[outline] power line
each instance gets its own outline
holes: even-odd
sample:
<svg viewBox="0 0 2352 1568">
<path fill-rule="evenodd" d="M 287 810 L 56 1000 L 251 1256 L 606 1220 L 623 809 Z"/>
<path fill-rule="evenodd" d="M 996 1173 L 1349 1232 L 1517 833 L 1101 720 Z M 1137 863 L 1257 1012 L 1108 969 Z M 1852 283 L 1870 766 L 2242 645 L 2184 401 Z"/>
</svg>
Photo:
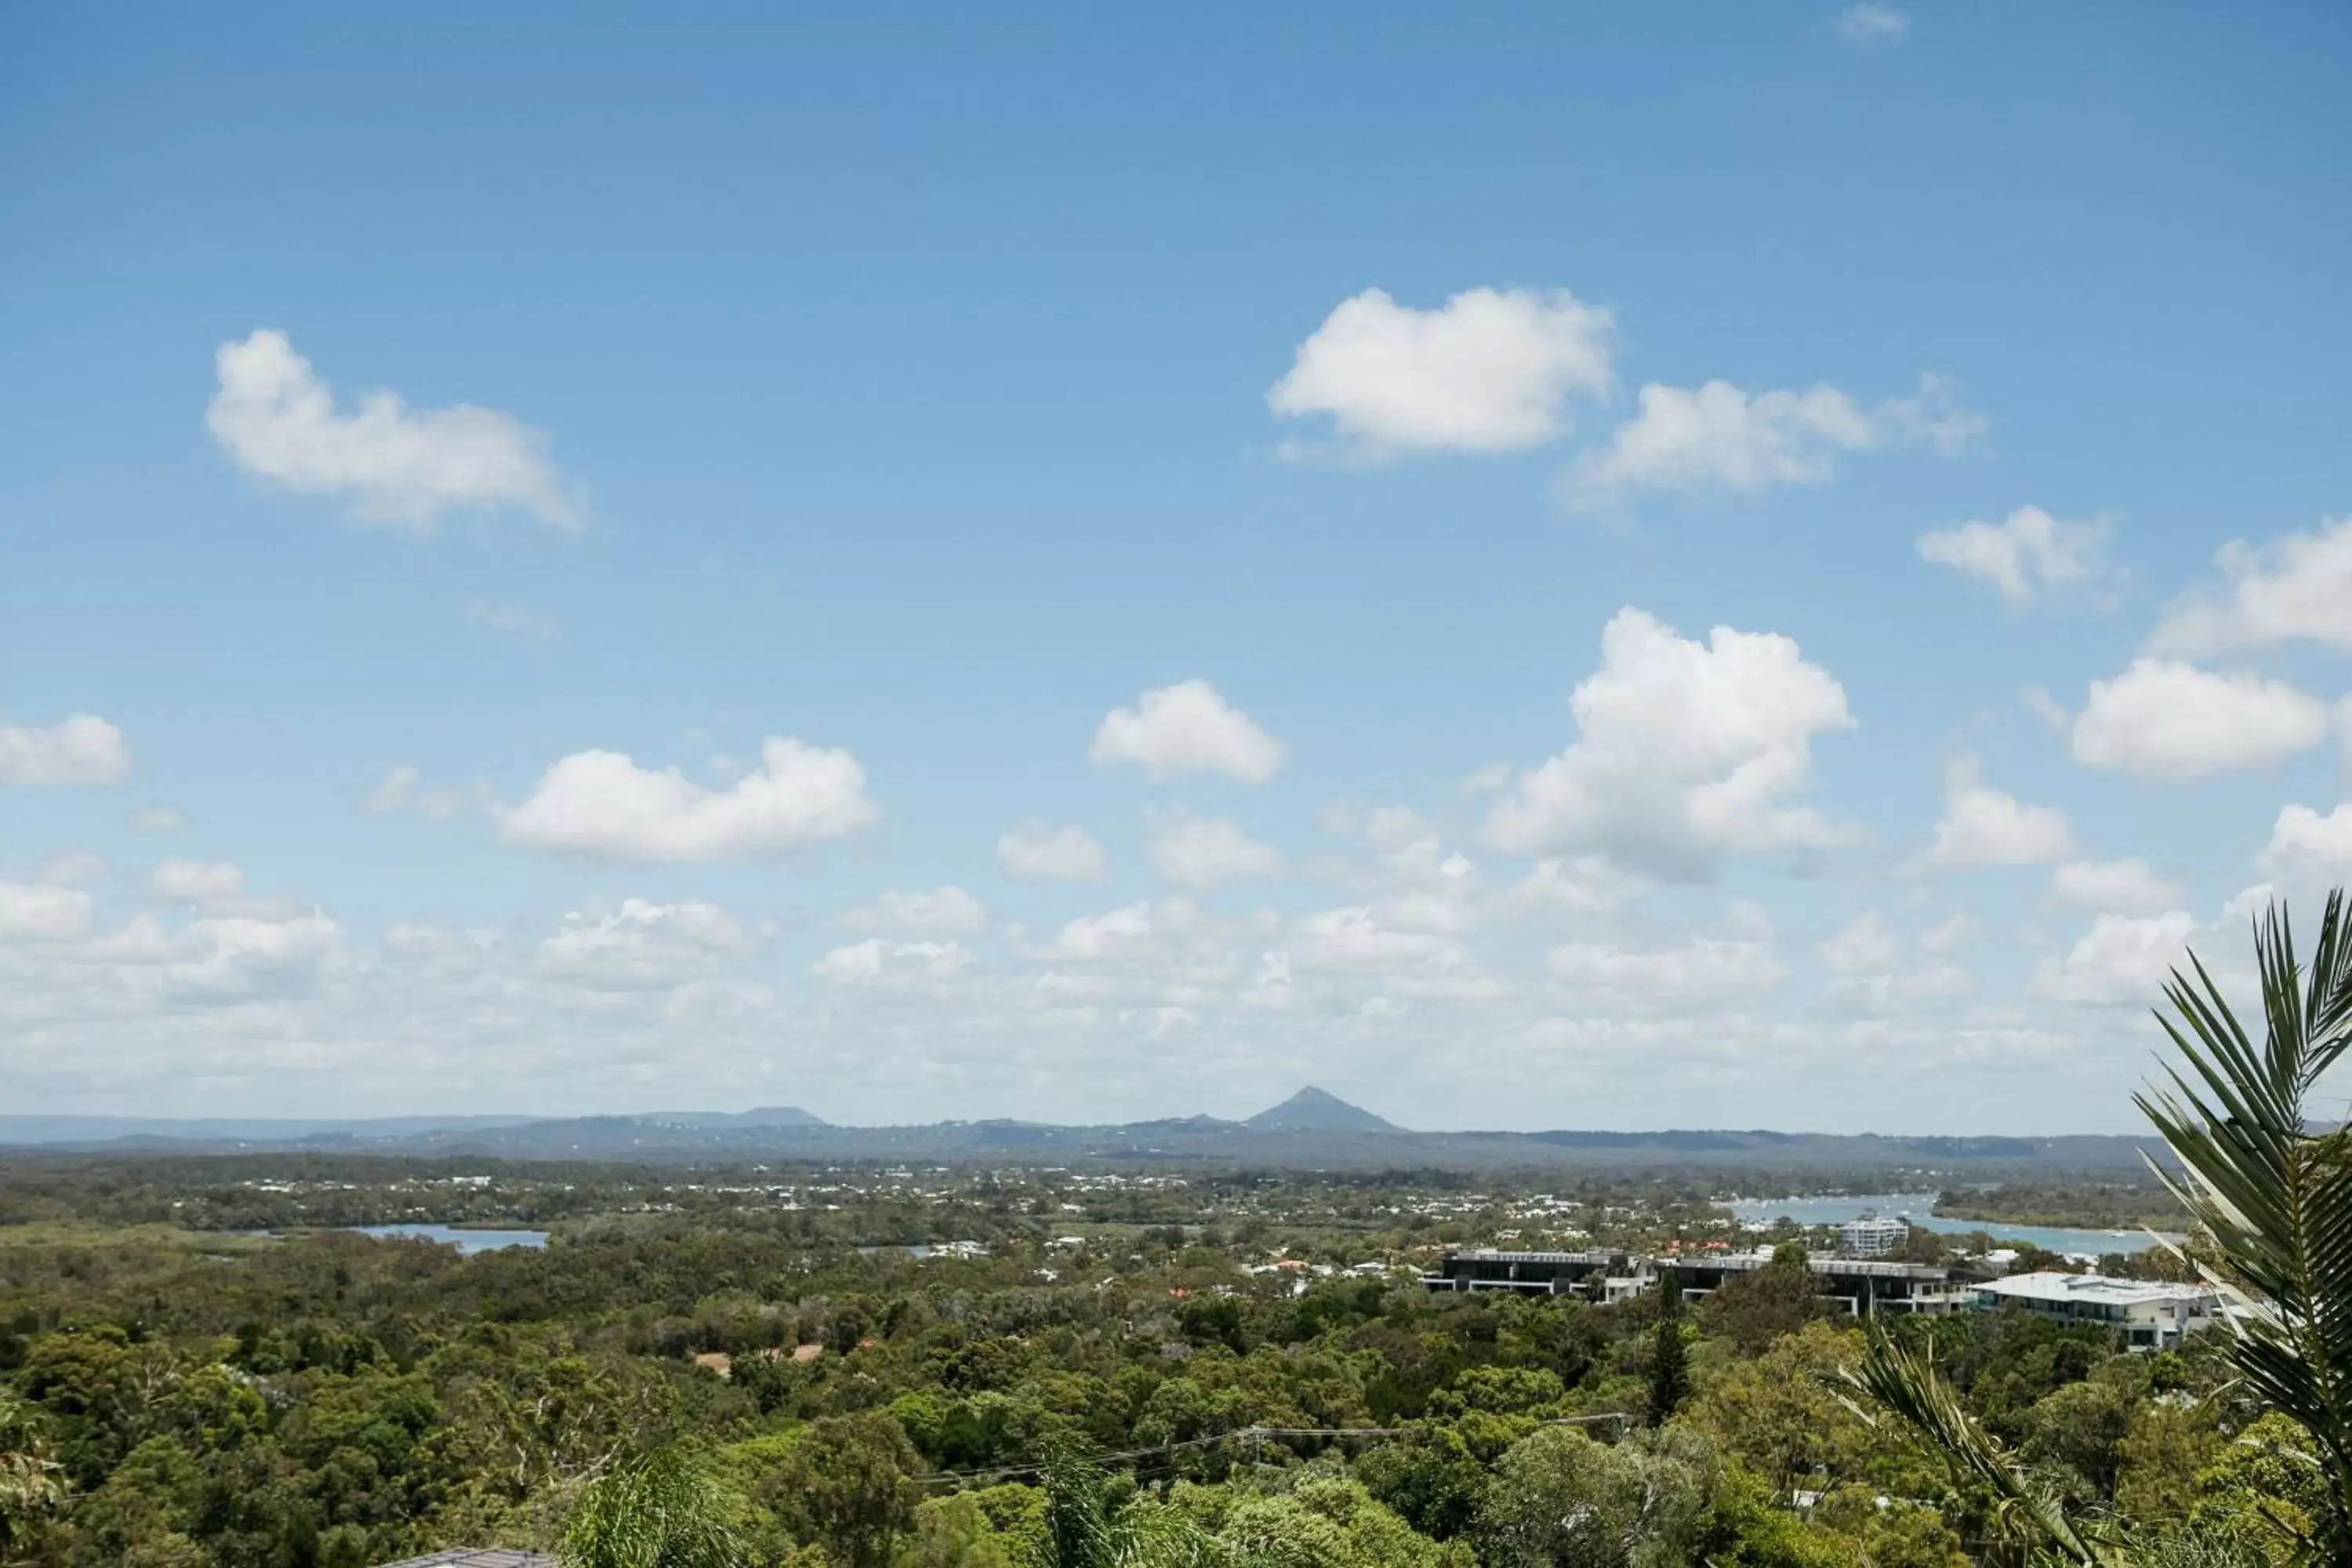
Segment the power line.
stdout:
<svg viewBox="0 0 2352 1568">
<path fill-rule="evenodd" d="M 1129 1450 L 1087 1456 L 1087 1464 L 1110 1465 L 1235 1441 L 1254 1441 L 1270 1437 L 1297 1437 L 1321 1439 L 1356 1437 L 1381 1439 L 1423 1436 L 1423 1429 L 1407 1426 L 1387 1426 L 1335 1428 L 1254 1426 L 1235 1430 Z M 1037 1474 L 1045 1468 L 1040 1463 L 959 1471 L 936 1471 L 911 1479 L 921 1484 L 995 1481 L 1016 1476 Z M 1633 1417 L 1620 1411 L 1542 1419 L 1539 1426 L 1580 1426 L 1609 1421 L 1630 1422 Z"/>
</svg>

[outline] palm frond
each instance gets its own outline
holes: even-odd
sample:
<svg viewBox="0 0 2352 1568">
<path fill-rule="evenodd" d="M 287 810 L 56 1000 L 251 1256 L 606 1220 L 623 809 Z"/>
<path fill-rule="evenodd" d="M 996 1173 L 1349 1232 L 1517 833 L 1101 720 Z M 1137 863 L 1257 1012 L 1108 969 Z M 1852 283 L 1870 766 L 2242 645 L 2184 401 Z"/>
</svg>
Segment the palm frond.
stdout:
<svg viewBox="0 0 2352 1568">
<path fill-rule="evenodd" d="M 1874 1327 L 1859 1366 L 1840 1370 L 1833 1384 L 1842 1404 L 1867 1424 L 1877 1426 L 1882 1414 L 1894 1415 L 1910 1427 L 1926 1447 L 1944 1460 L 1957 1489 L 1976 1482 L 1991 1491 L 1999 1517 L 2013 1533 L 2030 1535 L 2067 1562 L 2091 1568 L 2108 1568 L 2119 1563 L 2069 1520 L 2055 1490 L 2039 1480 L 1968 1413 L 1956 1391 L 1937 1373 L 1930 1356 L 1912 1353 Z"/>
<path fill-rule="evenodd" d="M 2352 931 L 2340 889 L 2327 899 L 2310 964 L 2298 963 L 2290 917 L 2275 904 L 2253 925 L 2264 1037 L 2257 1045 L 2202 963 L 2190 956 L 2191 977 L 2176 971 L 2165 993 L 2171 1015 L 2158 1016 L 2181 1061 L 2165 1069 L 2169 1085 L 2135 1097 L 2181 1168 L 2158 1173 L 2214 1240 L 2221 1266 L 2198 1268 L 2231 1300 L 2234 1359 L 2245 1384 L 2267 1404 L 2303 1423 L 2323 1451 L 2332 1504 L 2324 1526 L 2336 1544 L 2352 1550 L 2352 1131 L 2314 1131 L 2309 1105 L 2320 1079 L 2352 1049 Z"/>
</svg>

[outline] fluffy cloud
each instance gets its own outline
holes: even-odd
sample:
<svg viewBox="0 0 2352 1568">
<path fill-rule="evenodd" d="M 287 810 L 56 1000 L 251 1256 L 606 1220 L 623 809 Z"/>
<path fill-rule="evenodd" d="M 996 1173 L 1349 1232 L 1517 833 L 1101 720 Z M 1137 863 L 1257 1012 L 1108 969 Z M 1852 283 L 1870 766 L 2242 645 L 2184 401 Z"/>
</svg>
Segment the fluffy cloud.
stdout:
<svg viewBox="0 0 2352 1568">
<path fill-rule="evenodd" d="M 1811 809 L 1790 805 L 1786 798 L 1809 781 L 1812 737 L 1854 727 L 1842 687 L 1825 669 L 1805 661 L 1793 639 L 1717 626 L 1705 643 L 1681 638 L 1668 625 L 1629 607 L 1614 616 L 1601 633 L 1601 668 L 1575 689 L 1570 703 L 1580 734 L 1568 750 L 1525 774 L 1487 816 L 1485 837 L 1503 848 L 1529 853 L 1591 852 L 1625 867 L 1675 878 L 1701 877 L 1721 854 L 1842 842 L 1851 836 Z"/>
<path fill-rule="evenodd" d="M 879 989 L 919 989 L 952 980 L 972 965 L 972 955 L 959 942 L 897 942 L 875 938 L 830 950 L 814 963 L 811 972 L 823 981 L 837 985 Z"/>
<path fill-rule="evenodd" d="M 1980 781 L 1971 759 L 1954 765 L 1947 781 L 1947 804 L 1933 843 L 1920 862 L 1929 870 L 1963 871 L 2046 863 L 2063 859 L 2074 852 L 2074 836 L 2065 816 L 2055 808 L 2023 805 L 2014 797 Z"/>
<path fill-rule="evenodd" d="M 2325 816 L 2305 805 L 2289 805 L 2281 810 L 2262 859 L 2266 870 L 2286 881 L 2340 881 L 2352 873 L 2352 803 L 2339 805 Z"/>
<path fill-rule="evenodd" d="M 956 942 L 896 942 L 876 938 L 830 950 L 813 964 L 813 973 L 820 979 L 835 985 L 877 989 L 927 989 L 955 979 L 972 965 L 973 954 Z"/>
<path fill-rule="evenodd" d="M 1204 890 L 1232 880 L 1280 875 L 1284 868 L 1283 858 L 1274 849 L 1251 838 L 1232 822 L 1181 813 L 1157 820 L 1148 852 L 1152 865 L 1165 879 L 1193 890 Z"/>
<path fill-rule="evenodd" d="M 84 935 L 89 928 L 92 905 L 90 895 L 80 889 L 53 884 L 22 884 L 0 882 L 0 942 L 52 942 L 71 940 Z"/>
<path fill-rule="evenodd" d="M 848 928 L 908 937 L 968 936 L 986 929 L 987 912 L 980 900 L 959 886 L 946 885 L 929 891 L 884 891 L 869 905 L 851 910 L 839 922 Z"/>
<path fill-rule="evenodd" d="M 244 890 L 245 878 L 241 868 L 233 863 L 172 859 L 159 864 L 152 878 L 151 887 L 156 897 L 171 902 L 210 903 L 235 898 Z"/>
<path fill-rule="evenodd" d="M 1570 504 L 1587 510 L 1613 505 L 1643 489 L 1759 491 L 1779 485 L 1821 483 L 1833 477 L 1837 455 L 1906 444 L 1926 444 L 1948 455 L 1980 433 L 1985 422 L 1959 405 L 1955 386 L 1941 377 L 1925 376 L 1916 395 L 1866 408 L 1838 388 L 1820 384 L 1805 391 L 1772 390 L 1752 394 L 1720 379 L 1692 389 L 1653 384 L 1642 387 L 1636 416 L 1619 426 L 1605 447 L 1584 455 L 1567 478 Z"/>
<path fill-rule="evenodd" d="M 2231 648 L 2302 639 L 2352 652 L 2352 516 L 2327 521 L 2309 534 L 2289 534 L 2259 548 L 2233 540 L 2217 556 L 2225 582 L 2185 595 L 2170 605 L 2148 640 L 2151 652 L 2195 657 Z"/>
<path fill-rule="evenodd" d="M 469 622 L 517 637 L 539 640 L 551 640 L 562 635 L 561 622 L 552 616 L 513 602 L 491 602 L 476 599 L 467 603 L 465 616 Z"/>
<path fill-rule="evenodd" d="M 44 785 L 104 784 L 118 781 L 130 770 L 131 753 L 121 730 L 96 715 L 76 714 L 49 728 L 0 726 L 0 784 Z"/>
<path fill-rule="evenodd" d="M 184 814 L 170 807 L 152 807 L 140 810 L 133 817 L 133 825 L 143 832 L 173 832 L 184 829 L 190 825 Z"/>
<path fill-rule="evenodd" d="M 1066 923 L 1046 953 L 1050 958 L 1081 962 L 1094 962 L 1121 956 L 1149 944 L 1155 931 L 1150 905 L 1138 902 L 1097 915 L 1074 919 Z"/>
<path fill-rule="evenodd" d="M 1454 948 L 1448 938 L 1439 932 L 1400 929 L 1382 921 L 1377 911 L 1369 906 L 1353 906 L 1315 912 L 1301 919 L 1293 933 L 1292 952 L 1301 964 L 1330 969 L 1382 968 L 1420 963 L 1441 956 Z"/>
<path fill-rule="evenodd" d="M 1424 451 L 1505 452 L 1545 444 L 1567 431 L 1566 404 L 1572 395 L 1602 396 L 1611 385 L 1610 313 L 1563 292 L 1481 288 L 1456 294 L 1435 310 L 1414 310 L 1374 288 L 1342 302 L 1297 349 L 1294 368 L 1266 395 L 1270 408 L 1282 416 L 1329 416 L 1338 433 L 1358 455 L 1377 458 Z"/>
<path fill-rule="evenodd" d="M 1089 755 L 1097 764 L 1137 763 L 1156 779 L 1190 772 L 1216 772 L 1247 784 L 1265 784 L 1280 769 L 1285 754 L 1283 744 L 1257 726 L 1246 714 L 1230 705 L 1207 681 L 1195 679 L 1143 693 L 1137 709 L 1115 709 L 1104 718 L 1093 741 Z"/>
<path fill-rule="evenodd" d="M 1907 15 L 1895 7 L 1871 0 L 1858 0 L 1840 12 L 1836 26 L 1840 36 L 1851 42 L 1865 46 L 1893 42 L 1906 35 L 1910 25 Z"/>
<path fill-rule="evenodd" d="M 2072 722 L 2071 752 L 2080 763 L 2147 778 L 2179 779 L 2271 763 L 2322 742 L 2331 721 L 2324 704 L 2290 686 L 2248 675 L 2221 675 L 2178 661 L 2143 658 L 2110 680 L 2093 682 L 2084 709 Z"/>
<path fill-rule="evenodd" d="M 1698 939 L 1678 947 L 1652 951 L 1633 951 L 1608 943 L 1569 943 L 1551 949 L 1548 963 L 1554 979 L 1595 999 L 1639 1006 L 1666 1003 L 1687 1004 L 1750 996 L 1774 988 L 1788 973 L 1768 942 L 1740 940 Z"/>
<path fill-rule="evenodd" d="M 61 852 L 50 858 L 43 866 L 38 880 L 44 883 L 64 886 L 76 886 L 93 881 L 105 873 L 108 862 L 93 852 L 74 850 Z"/>
<path fill-rule="evenodd" d="M 624 991 L 673 987 L 709 969 L 719 958 L 747 951 L 753 943 L 740 927 L 719 908 L 690 899 L 668 906 L 631 897 L 615 908 L 594 908 L 565 915 L 561 929 L 539 944 L 538 963 L 549 973 L 589 988 Z"/>
<path fill-rule="evenodd" d="M 1895 1013 L 1914 1005 L 1964 995 L 1973 987 L 1969 973 L 1951 962 L 1905 963 L 1902 941 L 1876 911 L 1869 911 L 1814 948 L 1831 979 L 1826 992 L 1830 1001 L 1844 1009 L 1876 1015 Z M 1941 927 L 1920 944 L 1932 953 L 1943 951 L 1949 933 Z"/>
<path fill-rule="evenodd" d="M 266 330 L 222 345 L 215 355 L 219 384 L 206 418 L 214 437 L 245 471 L 303 494 L 349 496 L 359 517 L 425 531 L 449 509 L 519 508 L 558 528 L 580 526 L 578 508 L 545 454 L 546 438 L 501 411 L 467 405 L 412 412 L 390 391 L 364 395 L 353 414 L 338 413 L 332 392 L 282 332 Z"/>
<path fill-rule="evenodd" d="M 2150 915 L 2177 908 L 2181 900 L 2179 890 L 2161 879 L 2143 859 L 2131 858 L 2105 862 L 2073 861 L 2056 867 L 2053 876 L 2053 892 L 2064 902 L 2084 910 L 2131 915 Z"/>
<path fill-rule="evenodd" d="M 1824 966 L 1835 974 L 1849 975 L 1885 970 L 1894 964 L 1901 952 L 1900 942 L 1879 913 L 1870 910 L 1833 935 L 1815 946 Z"/>
<path fill-rule="evenodd" d="M 645 770 L 624 753 L 594 749 L 569 754 L 550 767 L 523 804 L 500 815 L 502 836 L 510 842 L 624 860 L 711 861 L 772 855 L 845 835 L 879 818 L 879 810 L 865 793 L 865 773 L 849 752 L 810 747 L 794 738 L 770 738 L 762 748 L 761 767 L 727 790 L 708 789 L 687 779 L 677 768 Z"/>
<path fill-rule="evenodd" d="M 1075 826 L 1055 826 L 1032 821 L 1003 832 L 996 842 L 1000 861 L 1010 874 L 1025 879 L 1074 881 L 1097 879 L 1107 874 L 1107 858 L 1100 844 L 1084 829 Z"/>
<path fill-rule="evenodd" d="M 1923 533 L 1916 542 L 1920 558 L 1993 584 L 2011 605 L 2025 605 L 2042 593 L 2090 580 L 2102 573 L 2105 529 L 2098 523 L 2061 521 L 2038 506 L 2021 507 L 2000 523 L 1971 520 L 1951 529 Z"/>
<path fill-rule="evenodd" d="M 2172 969 L 2184 963 L 2188 942 L 2197 928 L 2192 917 L 2181 910 L 2144 917 L 2102 912 L 2090 929 L 2062 959 L 2044 959 L 2037 967 L 2032 987 L 2035 994 L 2054 1000 L 2090 1005 L 2155 1005 Z"/>
<path fill-rule="evenodd" d="M 1601 856 L 1587 855 L 1570 858 L 1552 858 L 1540 860 L 1504 894 L 1504 906 L 1516 912 L 1583 914 L 1602 913 L 1619 907 L 1644 887 L 1643 879 L 1627 872 Z"/>
<path fill-rule="evenodd" d="M 163 982 L 173 992 L 226 996 L 297 993 L 309 987 L 340 944 L 341 926 L 320 911 L 314 910 L 280 919 L 254 913 L 215 916 L 191 921 L 180 939 L 157 952 Z M 126 955 L 139 952 L 143 941 L 125 945 Z"/>
<path fill-rule="evenodd" d="M 367 811 L 380 813 L 412 812 L 435 821 L 449 820 L 466 809 L 466 796 L 457 790 L 425 786 L 419 768 L 403 763 L 393 767 L 362 804 Z"/>
</svg>

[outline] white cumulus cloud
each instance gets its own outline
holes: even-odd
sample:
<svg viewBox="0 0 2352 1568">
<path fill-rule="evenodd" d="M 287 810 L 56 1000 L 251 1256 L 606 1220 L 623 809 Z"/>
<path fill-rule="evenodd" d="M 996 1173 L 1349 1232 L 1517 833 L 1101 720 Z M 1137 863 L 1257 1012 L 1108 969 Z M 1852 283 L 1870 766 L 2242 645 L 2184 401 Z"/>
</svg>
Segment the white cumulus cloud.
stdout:
<svg viewBox="0 0 2352 1568">
<path fill-rule="evenodd" d="M 1195 679 L 1144 692 L 1136 709 L 1115 709 L 1102 720 L 1089 752 L 1097 764 L 1137 763 L 1156 779 L 1190 772 L 1216 772 L 1248 784 L 1265 784 L 1280 769 L 1286 753 L 1282 743 L 1232 705 L 1207 681 Z"/>
<path fill-rule="evenodd" d="M 997 849 L 1001 864 L 1013 876 L 1034 879 L 1076 881 L 1097 879 L 1107 874 L 1107 858 L 1100 843 L 1080 826 L 1055 826 L 1032 821 L 1005 831 L 998 837 Z"/>
<path fill-rule="evenodd" d="M 245 888 L 243 869 L 232 863 L 172 859 L 158 865 L 150 883 L 156 897 L 172 902 L 209 903 L 237 897 Z"/>
<path fill-rule="evenodd" d="M 2345 803 L 2324 816 L 2309 806 L 2291 804 L 2281 810 L 2262 859 L 2266 870 L 2286 881 L 2341 881 L 2352 874 L 2352 803 Z"/>
<path fill-rule="evenodd" d="M 1617 427 L 1605 447 L 1588 453 L 1571 469 L 1565 487 L 1570 504 L 1586 510 L 1609 507 L 1645 489 L 1753 493 L 1780 485 L 1822 483 L 1833 477 L 1838 455 L 1907 444 L 1924 444 L 1949 455 L 1980 434 L 1986 422 L 1959 405 L 1956 387 L 1944 377 L 1923 376 L 1917 395 L 1865 407 L 1845 392 L 1825 384 L 1801 391 L 1776 389 L 1753 394 L 1721 379 L 1690 389 L 1652 383 L 1641 388 L 1637 415 Z"/>
<path fill-rule="evenodd" d="M 1963 759 L 1948 771 L 1945 813 L 1937 826 L 1935 839 L 1920 863 L 1933 870 L 1961 871 L 2048 863 L 2064 859 L 2074 853 L 2074 837 L 2065 815 L 2056 808 L 2025 805 L 2011 795 L 1982 782 L 1972 759 Z"/>
<path fill-rule="evenodd" d="M 728 789 L 709 789 L 688 780 L 675 766 L 656 771 L 638 766 L 627 754 L 597 749 L 571 753 L 551 765 L 524 803 L 500 814 L 501 834 L 509 842 L 628 861 L 711 861 L 773 855 L 850 833 L 878 819 L 880 810 L 866 795 L 865 773 L 849 751 L 813 747 L 791 737 L 771 737 L 762 747 L 760 767 Z"/>
<path fill-rule="evenodd" d="M 2305 639 L 2344 652 L 2352 647 L 2352 521 L 2351 516 L 2324 522 L 2312 533 L 2290 533 L 2259 548 L 2239 540 L 2225 545 L 2217 557 L 2224 582 L 2187 594 L 2170 605 L 2147 641 L 2151 652 L 2195 657 L 2243 647 Z"/>
<path fill-rule="evenodd" d="M 1614 616 L 1601 633 L 1601 668 L 1576 688 L 1570 700 L 1579 736 L 1565 752 L 1522 775 L 1488 815 L 1484 835 L 1499 847 L 1527 853 L 1598 853 L 1624 867 L 1679 878 L 1701 877 L 1722 854 L 1845 842 L 1851 833 L 1787 798 L 1810 780 L 1813 737 L 1854 727 L 1843 688 L 1828 671 L 1806 661 L 1792 638 L 1717 626 L 1705 642 L 1685 639 L 1655 617 L 1630 606 Z"/>
<path fill-rule="evenodd" d="M 1342 302 L 1298 348 L 1293 368 L 1266 395 L 1271 408 L 1281 416 L 1329 416 L 1337 432 L 1357 455 L 1376 458 L 1423 451 L 1506 452 L 1542 445 L 1566 433 L 1568 399 L 1605 395 L 1611 384 L 1610 314 L 1563 291 L 1480 288 L 1455 294 L 1435 310 L 1413 310 L 1373 288 Z"/>
<path fill-rule="evenodd" d="M 242 469 L 299 493 L 348 496 L 360 517 L 425 531 L 450 509 L 520 508 L 559 528 L 577 528 L 581 520 L 576 503 L 545 454 L 546 438 L 502 411 L 469 405 L 412 411 L 392 392 L 367 393 L 352 414 L 338 412 L 332 392 L 281 331 L 264 330 L 222 345 L 215 355 L 219 386 L 206 414 L 210 431 Z"/>
<path fill-rule="evenodd" d="M 959 886 L 946 885 L 931 890 L 903 891 L 885 890 L 871 904 L 848 911 L 838 922 L 847 928 L 905 937 L 963 936 L 979 932 L 987 927 L 987 912 L 981 900 Z"/>
<path fill-rule="evenodd" d="M 544 972 L 593 990 L 628 991 L 673 987 L 708 970 L 721 958 L 749 950 L 753 942 L 734 920 L 715 905 L 691 899 L 667 905 L 630 897 L 614 908 L 594 907 L 565 915 L 560 929 L 539 944 L 538 960 Z"/>
<path fill-rule="evenodd" d="M 1910 26 L 1908 16 L 1901 10 L 1875 0 L 1857 0 L 1840 12 L 1836 27 L 1841 37 L 1855 44 L 1871 45 L 1893 42 L 1906 35 Z"/>
<path fill-rule="evenodd" d="M 81 889 L 47 883 L 26 884 L 0 882 L 0 942 L 62 942 L 82 937 L 89 928 L 92 907 L 91 896 Z"/>
<path fill-rule="evenodd" d="M 1280 875 L 1284 868 L 1283 857 L 1273 848 L 1252 838 L 1233 822 L 1181 813 L 1156 820 L 1148 853 L 1152 864 L 1163 878 L 1191 889 L 1204 890 L 1232 880 Z"/>
<path fill-rule="evenodd" d="M 898 942 L 874 938 L 831 950 L 816 960 L 812 971 L 818 978 L 836 985 L 874 989 L 929 989 L 956 978 L 973 964 L 973 955 L 958 942 Z"/>
<path fill-rule="evenodd" d="M 1849 975 L 1886 970 L 1895 963 L 1901 952 L 1901 942 L 1881 914 L 1870 910 L 1831 937 L 1815 945 L 1823 964 L 1835 974 Z"/>
<path fill-rule="evenodd" d="M 0 726 L 0 784 L 55 785 L 111 783 L 121 778 L 131 767 L 131 753 L 122 731 L 108 721 L 91 714 L 74 714 L 57 725 L 45 727 Z"/>
<path fill-rule="evenodd" d="M 2092 683 L 2084 708 L 2072 721 L 2071 754 L 2084 764 L 2147 778 L 2183 779 L 2225 771 L 2266 765 L 2319 743 L 2326 736 L 2331 718 L 2325 704 L 2289 685 L 2245 674 L 2223 675 L 2175 660 L 2142 658 L 2112 679 Z"/>
<path fill-rule="evenodd" d="M 2177 908 L 2181 901 L 2179 890 L 2159 878 L 2144 859 L 2129 858 L 2103 862 L 2074 861 L 2056 866 L 2053 875 L 2053 892 L 2064 902 L 2089 910 L 2132 915 L 2152 915 Z"/>
<path fill-rule="evenodd" d="M 1767 942 L 1700 938 L 1681 946 L 1652 951 L 1629 950 L 1614 944 L 1590 942 L 1562 944 L 1550 950 L 1548 965 L 1554 979 L 1595 999 L 1638 1006 L 1664 1003 L 1677 1005 L 1754 995 L 1780 985 L 1788 973 Z"/>
<path fill-rule="evenodd" d="M 2162 987 L 2174 967 L 2184 966 L 2189 941 L 2197 929 L 2192 915 L 2176 910 L 2151 916 L 2100 913 L 2090 930 L 2061 958 L 2045 959 L 2038 965 L 2031 986 L 2035 994 L 2053 1000 L 2091 1005 L 2131 1005 L 2152 1007 L 2160 999 Z"/>
<path fill-rule="evenodd" d="M 394 765 L 362 804 L 371 812 L 413 812 L 430 820 L 442 821 L 454 817 L 466 808 L 466 795 L 454 789 L 425 786 L 421 770 L 412 764 L 404 763 Z"/>
<path fill-rule="evenodd" d="M 1950 529 L 1922 533 L 1915 542 L 1920 558 L 1991 584 L 2011 605 L 2022 606 L 2049 591 L 2091 580 L 2102 573 L 2105 529 L 2099 523 L 2059 520 L 2042 508 L 2028 505 L 2018 509 L 2000 523 L 1972 520 Z"/>
</svg>

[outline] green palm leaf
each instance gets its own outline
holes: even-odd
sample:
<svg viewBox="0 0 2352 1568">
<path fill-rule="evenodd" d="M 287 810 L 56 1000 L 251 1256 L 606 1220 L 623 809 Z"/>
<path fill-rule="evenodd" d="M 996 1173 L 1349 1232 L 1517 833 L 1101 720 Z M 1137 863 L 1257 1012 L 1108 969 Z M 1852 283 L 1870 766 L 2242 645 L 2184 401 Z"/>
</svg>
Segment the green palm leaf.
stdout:
<svg viewBox="0 0 2352 1568">
<path fill-rule="evenodd" d="M 2201 963 L 2190 958 L 2193 978 L 2176 972 L 2165 993 L 2173 1016 L 2159 1017 L 2183 1064 L 2167 1068 L 2169 1087 L 2136 1097 L 2182 1169 L 2157 1173 L 2213 1238 L 2221 1266 L 2198 1266 L 2231 1301 L 2234 1361 L 2250 1389 L 2311 1431 L 2329 1479 L 2330 1504 L 2315 1547 L 2332 1553 L 2352 1552 L 2352 1131 L 2312 1130 L 2312 1104 L 2319 1081 L 2352 1047 L 2352 936 L 2341 890 L 2328 898 L 2309 965 L 2298 963 L 2289 916 L 2274 905 L 2254 926 L 2261 989 L 2263 1039 L 2252 1038 Z"/>
</svg>

